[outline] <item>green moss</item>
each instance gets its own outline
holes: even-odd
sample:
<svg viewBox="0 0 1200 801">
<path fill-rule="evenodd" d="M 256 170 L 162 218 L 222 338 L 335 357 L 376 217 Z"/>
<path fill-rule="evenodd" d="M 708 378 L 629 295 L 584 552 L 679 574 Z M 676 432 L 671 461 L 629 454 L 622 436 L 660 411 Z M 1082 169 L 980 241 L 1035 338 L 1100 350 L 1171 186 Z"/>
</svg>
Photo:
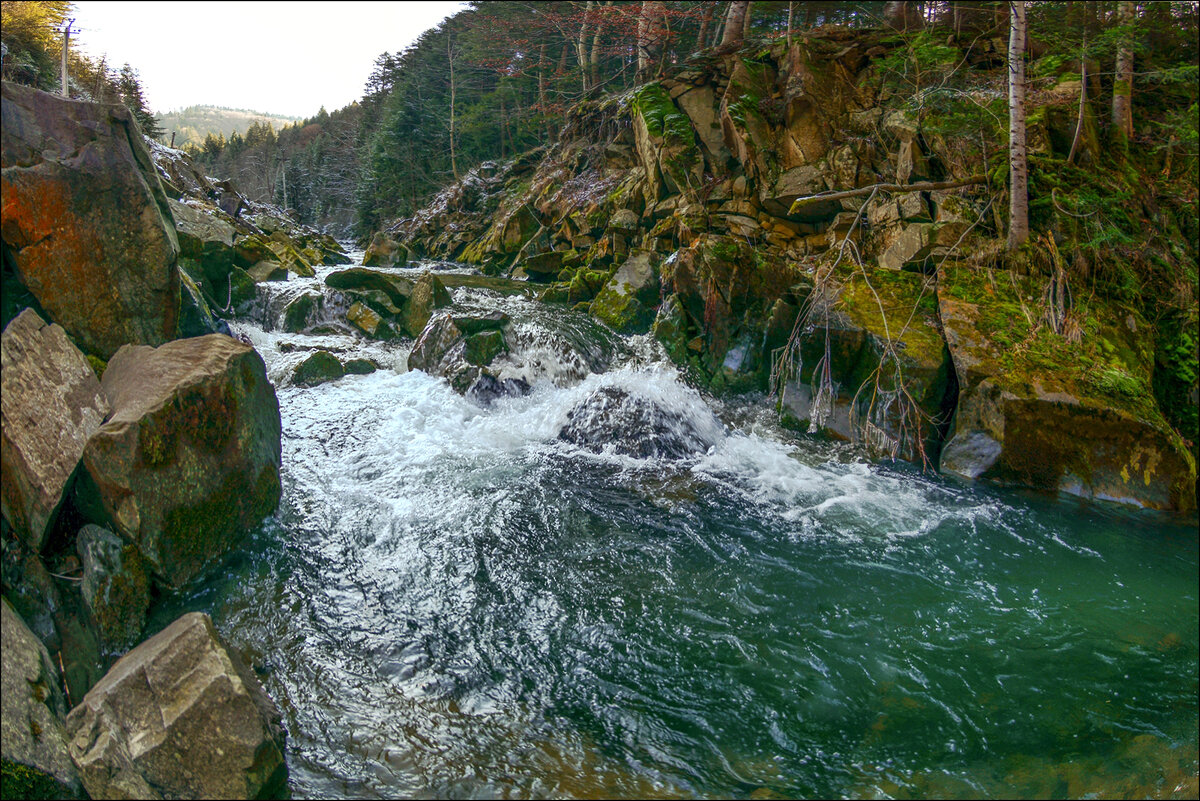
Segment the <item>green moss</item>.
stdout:
<svg viewBox="0 0 1200 801">
<path fill-rule="evenodd" d="M 49 799 L 74 798 L 79 797 L 52 776 L 29 766 L 3 759 L 0 763 L 0 797 L 7 799 Z"/>
<path fill-rule="evenodd" d="M 97 379 L 102 379 L 102 378 L 107 366 L 107 362 L 99 357 L 91 354 L 87 354 L 86 358 L 96 375 Z"/>
<path fill-rule="evenodd" d="M 632 98 L 632 107 L 643 119 L 651 135 L 671 145 L 690 144 L 694 141 L 690 120 L 676 106 L 664 88 L 659 83 L 650 83 L 640 89 Z"/>
</svg>

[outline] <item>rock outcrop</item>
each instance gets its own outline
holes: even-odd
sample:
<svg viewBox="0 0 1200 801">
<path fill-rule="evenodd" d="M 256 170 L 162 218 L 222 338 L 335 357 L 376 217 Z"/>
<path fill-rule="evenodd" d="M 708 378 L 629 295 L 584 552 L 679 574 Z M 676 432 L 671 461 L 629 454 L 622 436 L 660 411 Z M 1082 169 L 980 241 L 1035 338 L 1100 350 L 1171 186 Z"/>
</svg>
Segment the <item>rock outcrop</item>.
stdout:
<svg viewBox="0 0 1200 801">
<path fill-rule="evenodd" d="M 25 624 L 6 599 L 0 599 L 0 682 L 2 688 L 2 713 L 0 717 L 0 757 L 3 763 L 3 784 L 5 798 L 75 798 L 81 796 L 79 776 L 68 751 L 66 734 L 62 721 L 65 710 L 57 672 L 45 647 Z"/>
<path fill-rule="evenodd" d="M 47 324 L 31 309 L 26 309 L 4 329 L 0 345 L 2 391 L 0 395 L 0 463 L 3 477 L 2 487 L 3 515 L 15 532 L 35 551 L 40 551 L 89 438 L 100 426 L 109 412 L 109 403 L 90 364 L 58 325 Z"/>
<path fill-rule="evenodd" d="M 3 84 L 3 123 L 0 144 L 3 202 L 0 217 L 6 265 L 10 255 L 18 278 L 55 322 L 61 325 L 83 350 L 108 359 L 125 343 L 158 345 L 177 336 L 181 288 L 176 264 L 179 248 L 168 202 L 139 130 L 125 106 L 76 102 L 7 82 Z"/>
<path fill-rule="evenodd" d="M 275 509 L 280 496 L 279 472 L 281 456 L 279 406 L 261 358 L 252 348 L 221 334 L 171 342 L 157 348 L 126 346 L 109 362 L 101 383 L 113 406 L 113 415 L 90 439 L 84 452 L 79 500 L 92 519 L 105 521 L 113 531 L 136 546 L 157 579 L 168 586 L 179 587 L 229 550 L 254 526 Z"/>
<path fill-rule="evenodd" d="M 287 791 L 283 733 L 280 714 L 240 657 L 224 645 L 207 615 L 190 612 L 122 657 L 65 719 L 70 752 L 85 788 L 93 798 L 212 798 L 245 799 L 281 797 Z"/>
</svg>

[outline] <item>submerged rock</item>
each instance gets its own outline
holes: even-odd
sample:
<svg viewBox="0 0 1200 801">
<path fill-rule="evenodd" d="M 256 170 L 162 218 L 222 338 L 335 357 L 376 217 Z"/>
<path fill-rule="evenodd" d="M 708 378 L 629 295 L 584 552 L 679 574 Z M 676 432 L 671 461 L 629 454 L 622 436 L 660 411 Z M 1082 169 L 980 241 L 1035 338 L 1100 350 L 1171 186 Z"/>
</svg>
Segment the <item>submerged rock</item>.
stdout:
<svg viewBox="0 0 1200 801">
<path fill-rule="evenodd" d="M 706 452 L 715 443 L 683 414 L 666 408 L 648 398 L 633 394 L 622 388 L 609 386 L 598 389 L 571 410 L 558 436 L 560 440 L 567 441 L 594 452 L 610 452 L 642 459 L 680 459 Z"/>
<path fill-rule="evenodd" d="M 224 335 L 212 335 L 172 342 L 155 349 L 143 346 L 125 346 L 109 363 L 101 383 L 113 406 L 113 417 L 90 438 L 84 453 L 78 500 L 90 519 L 104 522 L 125 540 L 136 544 L 160 582 L 178 588 L 225 553 L 277 506 L 280 495 L 281 429 L 278 403 L 261 358 L 252 348 Z"/>
<path fill-rule="evenodd" d="M 3 761 L 3 789 L 5 798 L 81 798 L 79 775 L 67 749 L 67 737 L 62 721 L 65 710 L 57 671 L 45 647 L 31 631 L 5 598 L 0 600 L 0 682 L 2 686 L 2 714 L 0 718 L 0 757 Z"/>
<path fill-rule="evenodd" d="M 0 342 L 2 392 L 0 398 L 0 427 L 3 479 L 0 495 L 4 517 L 18 535 L 35 551 L 41 550 L 89 438 L 100 427 L 111 407 L 91 366 L 58 325 L 48 325 L 31 309 L 26 309 L 4 329 Z"/>
<path fill-rule="evenodd" d="M 281 797 L 286 791 L 285 737 L 278 710 L 238 654 L 225 646 L 206 614 L 189 612 L 121 658 L 65 719 L 70 751 L 86 790 L 93 798 L 215 798 L 244 799 Z"/>
<path fill-rule="evenodd" d="M 2 134 L 0 138 L 3 193 L 2 233 L 7 255 L 11 251 L 17 275 L 53 320 L 64 328 L 84 351 L 109 359 L 125 343 L 161 344 L 177 336 L 181 287 L 176 263 L 179 247 L 167 200 L 149 154 L 129 110 L 123 106 L 73 101 L 4 81 Z"/>
</svg>

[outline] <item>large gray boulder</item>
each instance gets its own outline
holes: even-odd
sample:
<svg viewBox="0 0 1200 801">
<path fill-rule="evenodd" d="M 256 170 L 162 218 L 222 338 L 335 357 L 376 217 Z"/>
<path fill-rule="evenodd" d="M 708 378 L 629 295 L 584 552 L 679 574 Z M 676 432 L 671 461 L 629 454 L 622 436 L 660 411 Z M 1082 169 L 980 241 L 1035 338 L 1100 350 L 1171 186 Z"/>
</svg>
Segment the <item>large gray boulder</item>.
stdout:
<svg viewBox="0 0 1200 801">
<path fill-rule="evenodd" d="M 82 561 L 83 571 L 80 587 L 84 605 L 95 624 L 102 641 L 110 648 L 123 650 L 136 641 L 145 623 L 150 601 L 150 583 L 142 557 L 136 546 L 123 540 L 108 530 L 90 523 L 79 531 L 76 540 L 76 549 Z"/>
<path fill-rule="evenodd" d="M 91 519 L 105 522 L 110 529 L 138 547 L 157 579 L 171 587 L 181 586 L 236 545 L 250 529 L 275 510 L 280 496 L 281 431 L 278 401 L 256 350 L 222 334 L 174 341 L 160 347 L 126 346 L 108 363 L 102 385 L 113 406 L 113 417 L 93 435 L 84 452 L 78 499 Z"/>
<path fill-rule="evenodd" d="M 0 491 L 3 515 L 18 535 L 36 552 L 42 548 L 70 480 L 90 436 L 101 426 L 110 406 L 90 365 L 59 325 L 48 325 L 31 309 L 26 309 L 6 327 L 0 339 L 0 352 L 2 391 L 0 395 L 0 457 L 3 479 Z"/>
<path fill-rule="evenodd" d="M 2 713 L 0 717 L 0 753 L 4 766 L 3 796 L 7 798 L 34 797 L 78 797 L 80 793 L 79 777 L 67 749 L 67 740 L 62 721 L 65 710 L 57 672 L 45 647 L 25 624 L 5 598 L 0 603 L 0 685 L 2 689 Z"/>
<path fill-rule="evenodd" d="M 591 314 L 620 333 L 644 333 L 649 331 L 661 299 L 658 272 L 653 263 L 651 254 L 647 252 L 636 252 L 629 257 L 606 284 L 591 305 Z"/>
<path fill-rule="evenodd" d="M 238 655 L 223 644 L 207 614 L 189 612 L 121 658 L 68 715 L 66 725 L 70 752 L 86 790 L 94 798 L 213 798 L 242 799 L 280 797 L 286 793 L 284 735 L 278 710 Z"/>
<path fill-rule="evenodd" d="M 216 297 L 219 289 L 224 291 L 227 281 L 227 277 L 234 264 L 233 242 L 236 232 L 233 226 L 218 216 L 215 209 L 209 211 L 189 204 L 168 200 L 172 213 L 182 257 L 193 260 L 198 263 L 211 294 Z"/>
<path fill-rule="evenodd" d="M 167 200 L 143 139 L 127 107 L 74 101 L 6 82 L 3 87 L 0 171 L 4 202 L 0 219 L 3 241 L 12 254 L 17 275 L 53 320 L 63 326 L 83 350 L 108 359 L 125 343 L 161 344 L 177 336 L 181 289 L 176 264 L 179 248 Z"/>
</svg>

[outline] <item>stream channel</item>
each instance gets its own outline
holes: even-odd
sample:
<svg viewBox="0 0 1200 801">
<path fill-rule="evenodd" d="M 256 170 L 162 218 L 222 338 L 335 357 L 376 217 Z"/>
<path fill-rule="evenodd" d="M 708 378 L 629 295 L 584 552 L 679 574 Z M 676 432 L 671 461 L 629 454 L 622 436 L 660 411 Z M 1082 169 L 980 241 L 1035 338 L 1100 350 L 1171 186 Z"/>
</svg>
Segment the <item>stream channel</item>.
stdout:
<svg viewBox="0 0 1200 801">
<path fill-rule="evenodd" d="M 851 449 L 782 430 L 764 398 L 716 399 L 690 389 L 649 338 L 610 335 L 583 314 L 476 287 L 451 288 L 456 309 L 510 314 L 508 372 L 529 382 L 531 392 L 483 404 L 454 393 L 446 381 L 405 367 L 412 341 L 370 342 L 345 327 L 340 295 L 323 284 L 327 266 L 315 278 L 260 285 L 258 309 L 232 323 L 263 355 L 280 400 L 283 428 L 283 498 L 279 509 L 233 558 L 159 605 L 155 629 L 187 610 L 207 611 L 228 641 L 248 658 L 284 714 L 293 797 L 1087 797 L 1196 797 L 1200 606 L 1196 521 L 950 482 L 905 465 L 869 465 Z M 377 362 L 381 369 L 310 388 L 291 385 L 291 371 L 314 346 Z M 326 320 L 312 320 L 319 334 L 278 331 L 285 304 L 304 290 L 323 293 Z M 458 265 L 425 264 L 453 276 L 471 272 Z"/>
</svg>

